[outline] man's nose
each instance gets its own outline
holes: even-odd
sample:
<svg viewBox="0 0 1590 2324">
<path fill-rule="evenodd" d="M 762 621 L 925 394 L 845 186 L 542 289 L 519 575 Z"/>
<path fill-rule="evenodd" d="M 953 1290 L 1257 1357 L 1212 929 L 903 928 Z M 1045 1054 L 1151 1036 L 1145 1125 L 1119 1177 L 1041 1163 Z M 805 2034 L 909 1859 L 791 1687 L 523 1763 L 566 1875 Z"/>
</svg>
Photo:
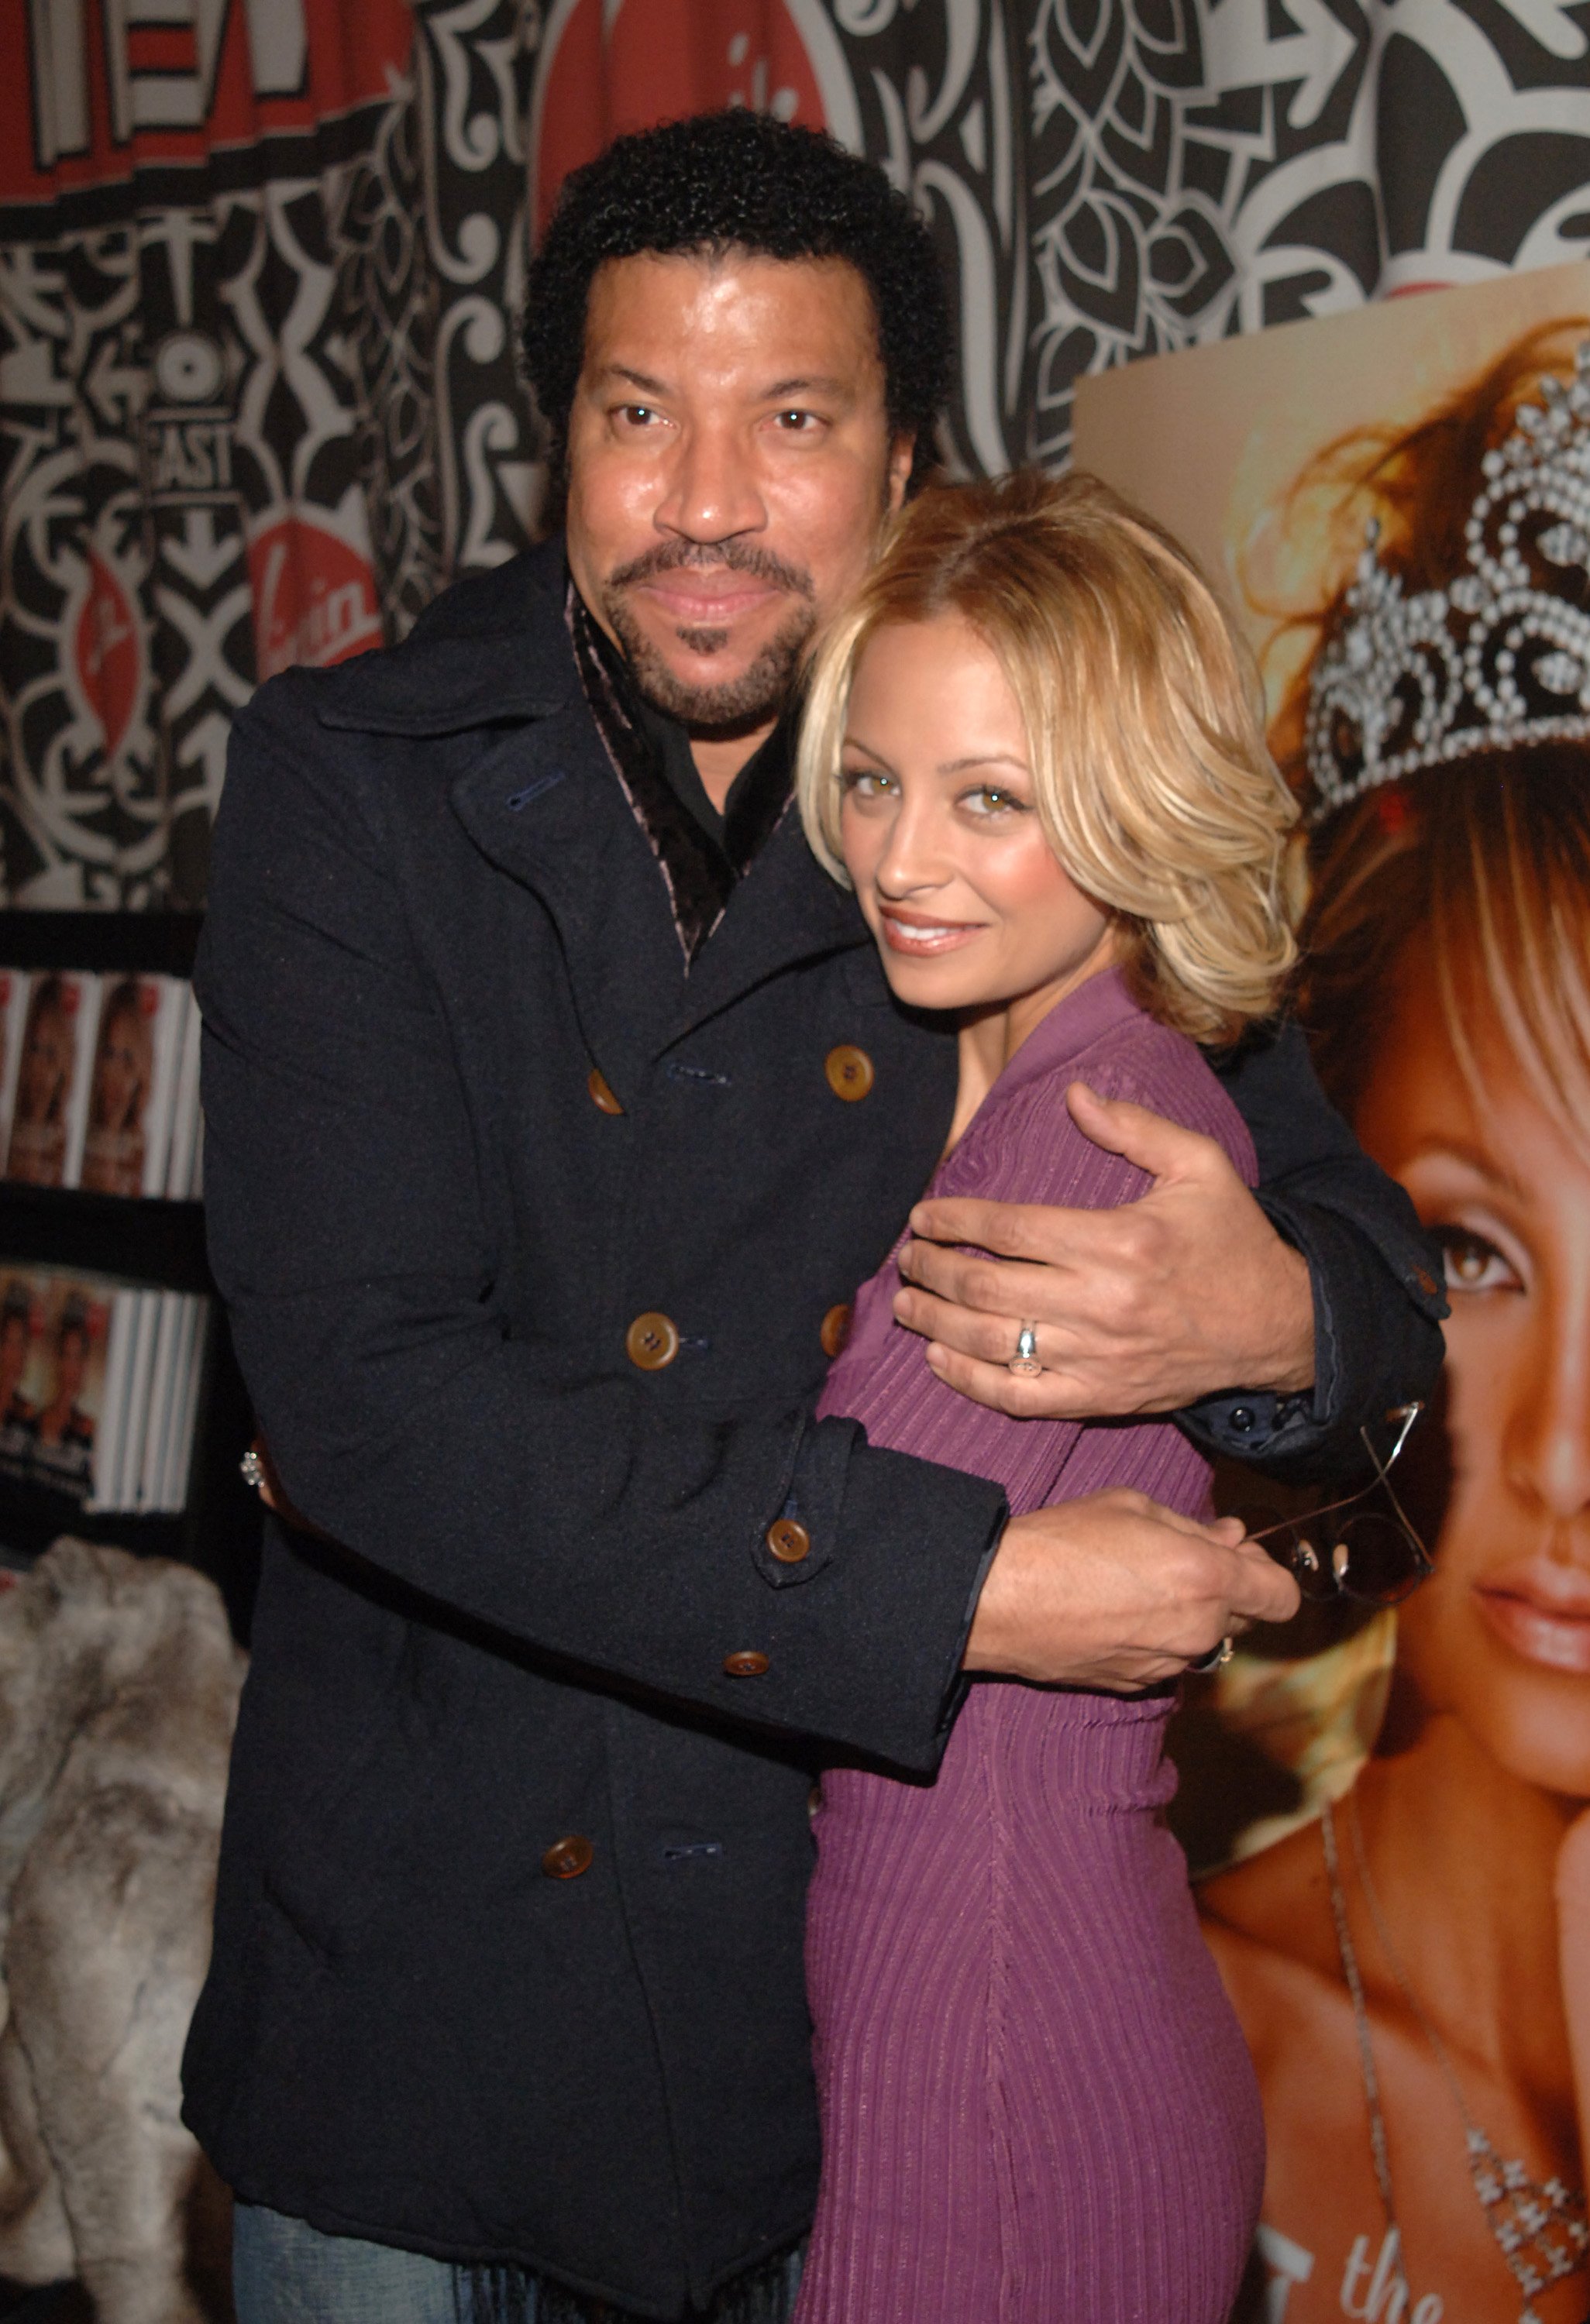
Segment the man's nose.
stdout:
<svg viewBox="0 0 1590 2324">
<path fill-rule="evenodd" d="M 655 517 L 659 527 L 695 542 L 707 544 L 761 530 L 766 523 L 766 511 L 749 448 L 736 430 L 707 425 L 684 429 Z"/>
</svg>

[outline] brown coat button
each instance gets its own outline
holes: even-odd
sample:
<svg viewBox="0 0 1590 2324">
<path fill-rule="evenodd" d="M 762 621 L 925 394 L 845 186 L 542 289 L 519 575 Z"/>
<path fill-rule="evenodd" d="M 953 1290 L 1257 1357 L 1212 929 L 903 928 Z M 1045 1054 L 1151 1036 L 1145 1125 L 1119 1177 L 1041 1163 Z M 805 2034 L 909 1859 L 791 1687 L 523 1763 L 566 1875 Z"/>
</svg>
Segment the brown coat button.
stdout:
<svg viewBox="0 0 1590 2324">
<path fill-rule="evenodd" d="M 1418 1287 L 1428 1296 L 1433 1296 L 1437 1292 L 1438 1287 L 1435 1278 L 1427 1269 L 1420 1268 L 1415 1271 L 1414 1280 Z"/>
<path fill-rule="evenodd" d="M 824 1351 L 830 1359 L 837 1357 L 848 1341 L 852 1319 L 852 1310 L 849 1303 L 840 1303 L 831 1307 L 823 1317 L 819 1333 L 820 1343 Z"/>
<path fill-rule="evenodd" d="M 625 1111 L 600 1069 L 594 1066 L 587 1077 L 587 1091 L 594 1104 L 606 1115 L 620 1116 Z"/>
<path fill-rule="evenodd" d="M 842 1044 L 832 1049 L 825 1059 L 825 1073 L 830 1087 L 837 1097 L 847 1102 L 856 1102 L 865 1097 L 873 1087 L 875 1076 L 873 1063 L 864 1049 L 853 1045 Z"/>
<path fill-rule="evenodd" d="M 804 1526 L 793 1519 L 779 1518 L 768 1528 L 765 1536 L 766 1545 L 772 1556 L 780 1563 L 792 1565 L 802 1562 L 809 1556 L 811 1547 L 810 1536 Z"/>
<path fill-rule="evenodd" d="M 648 1371 L 665 1368 L 673 1361 L 679 1349 L 679 1334 L 671 1319 L 659 1312 L 649 1311 L 636 1316 L 626 1333 L 625 1346 L 630 1360 L 639 1368 Z"/>
<path fill-rule="evenodd" d="M 723 1665 L 725 1674 L 733 1677 L 763 1675 L 769 1669 L 769 1658 L 765 1654 L 756 1650 L 744 1650 L 732 1654 L 726 1657 Z"/>
<path fill-rule="evenodd" d="M 594 1849 L 588 1839 L 579 1835 L 567 1835 L 557 1841 L 543 1854 L 541 1869 L 547 1877 L 562 1880 L 578 1877 L 588 1869 L 594 1858 Z"/>
</svg>

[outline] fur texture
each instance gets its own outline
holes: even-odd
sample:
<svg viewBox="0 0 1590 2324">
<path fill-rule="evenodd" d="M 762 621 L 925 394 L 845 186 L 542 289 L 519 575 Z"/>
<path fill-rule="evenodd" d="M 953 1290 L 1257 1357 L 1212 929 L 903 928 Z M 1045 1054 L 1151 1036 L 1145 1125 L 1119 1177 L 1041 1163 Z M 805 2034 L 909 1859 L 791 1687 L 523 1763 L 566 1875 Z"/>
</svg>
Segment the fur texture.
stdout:
<svg viewBox="0 0 1590 2324">
<path fill-rule="evenodd" d="M 5 2015 L 0 2038 L 0 2274 L 28 2283 L 78 2276 L 92 2298 L 100 2324 L 202 2324 L 216 2307 L 195 2292 L 218 2192 L 180 2114 L 179 2069 L 189 2022 L 207 1967 L 217 1849 L 232 1731 L 245 1665 L 215 1588 L 194 1570 L 65 1537 L 0 1594 L 0 1962 Z"/>
</svg>

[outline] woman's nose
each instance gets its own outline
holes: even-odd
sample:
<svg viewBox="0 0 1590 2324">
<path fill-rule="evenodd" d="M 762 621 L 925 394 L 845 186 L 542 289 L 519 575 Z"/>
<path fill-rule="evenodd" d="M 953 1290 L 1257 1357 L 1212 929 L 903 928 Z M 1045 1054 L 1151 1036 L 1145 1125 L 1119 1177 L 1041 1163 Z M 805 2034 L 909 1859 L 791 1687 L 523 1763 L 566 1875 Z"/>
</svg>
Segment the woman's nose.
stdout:
<svg viewBox="0 0 1590 2324">
<path fill-rule="evenodd" d="M 1509 1484 L 1562 1524 L 1572 1523 L 1590 1509 L 1590 1318 L 1579 1312 L 1580 1303 L 1558 1285 L 1532 1337 L 1529 1358 L 1511 1384 L 1511 1406 L 1504 1438 L 1504 1461 Z"/>
<path fill-rule="evenodd" d="M 942 885 L 949 875 L 938 844 L 938 817 L 930 802 L 912 800 L 909 795 L 893 816 L 877 872 L 878 884 L 886 893 L 899 899 L 927 888 Z"/>
</svg>

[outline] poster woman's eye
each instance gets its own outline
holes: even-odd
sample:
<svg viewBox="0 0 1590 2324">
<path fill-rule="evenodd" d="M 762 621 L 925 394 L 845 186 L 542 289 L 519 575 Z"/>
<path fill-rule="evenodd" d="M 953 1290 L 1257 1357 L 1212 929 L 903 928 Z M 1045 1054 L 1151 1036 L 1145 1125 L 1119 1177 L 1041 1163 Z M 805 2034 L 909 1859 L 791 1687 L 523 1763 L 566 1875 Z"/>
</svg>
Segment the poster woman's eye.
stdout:
<svg viewBox="0 0 1590 2324">
<path fill-rule="evenodd" d="M 1444 1253 L 1446 1286 L 1449 1291 L 1465 1293 L 1520 1290 L 1523 1287 L 1517 1270 L 1494 1243 L 1471 1231 L 1453 1226 L 1437 1226 L 1433 1230 Z"/>
</svg>

